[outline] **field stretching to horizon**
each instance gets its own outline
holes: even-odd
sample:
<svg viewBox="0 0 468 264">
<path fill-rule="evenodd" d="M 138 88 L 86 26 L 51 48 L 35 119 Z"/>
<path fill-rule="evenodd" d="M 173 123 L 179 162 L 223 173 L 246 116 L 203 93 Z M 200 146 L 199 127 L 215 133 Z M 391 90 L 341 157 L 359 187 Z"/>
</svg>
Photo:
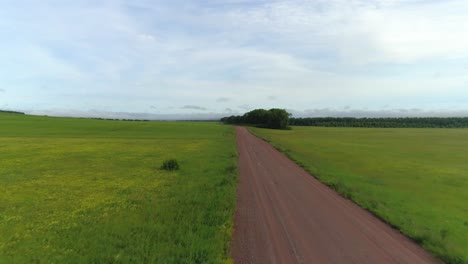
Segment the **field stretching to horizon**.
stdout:
<svg viewBox="0 0 468 264">
<path fill-rule="evenodd" d="M 237 181 L 237 155 L 233 128 L 213 122 L 132 122 L 30 116 L 2 113 L 0 117 L 0 263 L 217 263 L 230 262 L 229 247 L 233 225 L 232 220 L 235 208 L 235 192 Z M 172 173 L 160 169 L 162 161 L 169 158 L 177 158 L 181 169 Z"/>
<path fill-rule="evenodd" d="M 248 128 L 256 135 L 268 141 L 298 163 L 316 177 L 339 192 L 375 214 L 400 230 L 447 263 L 468 263 L 468 150 L 468 129 L 437 129 L 351 128 L 294 127 L 290 130 L 275 130 L 256 128 Z"/>
</svg>

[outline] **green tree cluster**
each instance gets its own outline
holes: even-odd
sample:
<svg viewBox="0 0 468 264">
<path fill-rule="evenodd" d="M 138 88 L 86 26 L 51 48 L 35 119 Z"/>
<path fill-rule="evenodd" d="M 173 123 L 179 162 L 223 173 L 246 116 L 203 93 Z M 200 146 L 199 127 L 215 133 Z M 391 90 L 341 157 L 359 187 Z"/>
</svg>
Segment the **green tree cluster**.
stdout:
<svg viewBox="0 0 468 264">
<path fill-rule="evenodd" d="M 26 113 L 16 111 L 6 110 L 1 110 L 0 108 L 0 113 L 16 114 L 20 114 L 24 115 Z"/>
<path fill-rule="evenodd" d="M 354 118 L 348 117 L 344 118 L 324 117 L 319 117 L 317 118 L 292 118 L 289 120 L 289 124 L 295 126 L 310 126 L 333 127 L 366 127 L 389 128 L 464 128 L 468 127 L 468 117 L 453 117 L 449 118 L 431 117 L 424 117 L 388 118 Z"/>
<path fill-rule="evenodd" d="M 261 109 L 256 109 L 246 113 L 241 116 L 235 116 L 225 117 L 221 119 L 222 122 L 228 124 L 245 124 L 268 128 L 277 129 L 286 129 L 288 128 L 290 113 L 283 109 L 273 108 L 269 110 Z"/>
</svg>

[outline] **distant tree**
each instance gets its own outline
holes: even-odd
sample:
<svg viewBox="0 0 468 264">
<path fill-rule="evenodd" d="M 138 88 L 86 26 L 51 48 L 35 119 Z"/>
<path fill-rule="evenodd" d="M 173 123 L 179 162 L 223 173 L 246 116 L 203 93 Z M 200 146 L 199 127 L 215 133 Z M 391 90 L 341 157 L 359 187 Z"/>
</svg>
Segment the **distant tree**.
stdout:
<svg viewBox="0 0 468 264">
<path fill-rule="evenodd" d="M 275 108 L 269 110 L 269 118 L 267 122 L 267 127 L 275 129 L 286 129 L 288 126 L 290 114 L 285 110 L 283 109 L 275 109 Z"/>
<path fill-rule="evenodd" d="M 1 110 L 0 108 L 0 113 L 4 113 L 15 114 L 19 114 L 23 115 L 26 113 L 16 111 L 6 110 Z"/>
<path fill-rule="evenodd" d="M 298 126 L 311 126 L 334 127 L 368 127 L 391 128 L 464 128 L 468 127 L 468 117 L 457 117 L 443 118 L 431 117 L 423 118 L 417 117 L 395 118 L 343 118 L 321 117 L 319 118 L 291 118 L 289 121 L 289 125 Z"/>
<path fill-rule="evenodd" d="M 246 113 L 241 116 L 233 116 L 220 118 L 222 122 L 228 124 L 244 124 L 253 125 L 261 127 L 277 129 L 286 129 L 288 126 L 290 114 L 286 110 L 274 108 L 269 110 L 261 109 L 256 109 Z"/>
<path fill-rule="evenodd" d="M 243 119 L 244 123 L 253 124 L 259 124 L 257 125 L 267 124 L 270 118 L 271 113 L 269 111 L 262 109 L 256 109 L 254 110 L 249 112 L 245 114 L 244 113 Z"/>
</svg>

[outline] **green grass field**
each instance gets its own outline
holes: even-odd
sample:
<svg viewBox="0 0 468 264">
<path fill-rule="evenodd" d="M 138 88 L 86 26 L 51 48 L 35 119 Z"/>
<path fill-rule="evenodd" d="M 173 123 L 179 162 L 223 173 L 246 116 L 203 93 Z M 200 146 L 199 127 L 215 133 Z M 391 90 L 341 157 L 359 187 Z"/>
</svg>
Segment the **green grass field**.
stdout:
<svg viewBox="0 0 468 264">
<path fill-rule="evenodd" d="M 468 263 L 468 129 L 386 129 L 295 127 L 290 131 L 249 128 L 252 132 L 270 142 L 300 164 L 315 176 L 347 197 L 389 222 L 447 263 Z"/>
<path fill-rule="evenodd" d="M 237 179 L 235 139 L 233 128 L 215 123 L 191 122 L 132 122 L 26 116 L 0 113 L 0 263 L 218 263 L 229 262 L 229 246 L 235 202 L 235 191 Z M 177 158 L 181 167 L 179 171 L 169 172 L 158 169 L 166 158 Z"/>
</svg>

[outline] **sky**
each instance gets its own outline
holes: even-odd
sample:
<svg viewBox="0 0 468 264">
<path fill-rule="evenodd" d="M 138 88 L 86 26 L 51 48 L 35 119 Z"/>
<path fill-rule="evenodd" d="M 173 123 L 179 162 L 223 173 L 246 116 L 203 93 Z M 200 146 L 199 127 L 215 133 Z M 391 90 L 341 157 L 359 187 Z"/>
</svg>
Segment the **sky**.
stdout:
<svg viewBox="0 0 468 264">
<path fill-rule="evenodd" d="M 257 108 L 283 108 L 299 116 L 468 116 L 468 0 L 316 0 L 312 1 L 278 0 L 202 0 L 198 1 L 182 0 L 161 1 L 153 0 L 78 0 L 70 1 L 0 0 L 0 109 L 19 110 L 34 114 L 81 116 L 167 118 L 210 118 L 242 113 Z"/>
</svg>

